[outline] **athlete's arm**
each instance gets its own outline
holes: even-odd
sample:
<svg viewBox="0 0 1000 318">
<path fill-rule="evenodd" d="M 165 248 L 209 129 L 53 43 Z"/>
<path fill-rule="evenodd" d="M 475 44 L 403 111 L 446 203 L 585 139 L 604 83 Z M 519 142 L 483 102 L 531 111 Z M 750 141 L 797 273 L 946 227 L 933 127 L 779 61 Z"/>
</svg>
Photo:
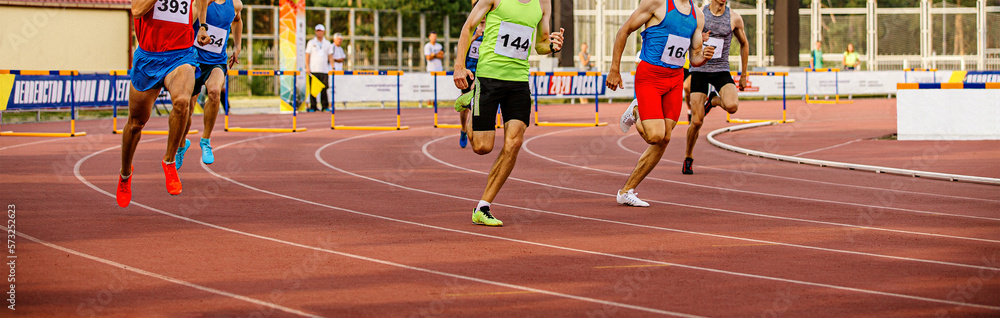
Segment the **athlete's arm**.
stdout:
<svg viewBox="0 0 1000 318">
<path fill-rule="evenodd" d="M 703 41 L 702 34 L 705 22 L 703 11 L 695 10 L 697 21 L 697 26 L 694 33 L 692 34 L 691 47 L 689 50 L 690 64 L 692 67 L 703 66 L 713 56 L 715 48 L 711 46 L 703 47 Z"/>
<path fill-rule="evenodd" d="M 563 42 L 563 37 L 564 29 L 560 28 L 560 32 L 554 32 L 550 33 L 549 24 L 551 17 L 551 0 L 540 0 L 540 3 L 542 11 L 542 17 L 539 23 L 536 27 L 536 40 L 535 49 L 538 54 L 549 54 L 561 50 Z"/>
<path fill-rule="evenodd" d="M 469 82 L 465 79 L 468 77 L 472 78 L 475 75 L 465 67 L 465 60 L 471 45 L 472 40 L 470 31 L 477 26 L 491 9 L 497 0 L 479 0 L 471 11 L 462 29 L 455 53 L 453 79 L 457 88 L 461 89 L 465 89 L 469 87 Z"/>
<path fill-rule="evenodd" d="M 228 68 L 232 69 L 234 65 L 238 64 L 238 57 L 241 51 L 242 41 L 242 34 L 243 24 L 241 16 L 241 12 L 243 7 L 241 0 L 235 0 L 234 3 L 235 13 L 235 17 L 232 24 L 231 28 L 234 32 L 234 42 L 235 46 L 232 54 L 228 62 Z"/>
<path fill-rule="evenodd" d="M 741 74 L 738 86 L 740 90 L 744 90 L 747 85 L 748 76 L 749 43 L 746 37 L 745 30 L 744 21 L 741 15 L 731 10 L 733 22 L 732 24 L 734 28 L 733 32 L 740 45 L 741 65 Z"/>
<path fill-rule="evenodd" d="M 664 0 L 642 0 L 637 8 L 619 29 L 615 37 L 615 41 L 611 66 L 606 81 L 606 86 L 612 90 L 616 90 L 623 87 L 620 73 L 620 67 L 621 57 L 629 35 L 641 27 L 654 18 L 656 10 L 665 3 Z"/>
<path fill-rule="evenodd" d="M 207 8 L 212 0 L 194 0 L 194 6 L 198 19 L 202 23 L 206 23 L 207 19 Z M 211 43 L 211 39 L 208 34 L 206 28 L 199 26 L 196 38 L 199 44 L 204 45 Z"/>
<path fill-rule="evenodd" d="M 155 3 L 159 0 L 133 0 L 131 4 L 131 11 L 133 18 L 138 18 L 144 15 L 153 8 Z"/>
</svg>

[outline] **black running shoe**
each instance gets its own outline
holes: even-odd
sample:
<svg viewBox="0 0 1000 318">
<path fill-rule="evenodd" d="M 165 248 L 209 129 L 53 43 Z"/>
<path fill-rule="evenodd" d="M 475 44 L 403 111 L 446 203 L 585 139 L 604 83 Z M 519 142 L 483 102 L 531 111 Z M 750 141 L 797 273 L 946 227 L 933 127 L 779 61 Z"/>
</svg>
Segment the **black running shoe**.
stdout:
<svg viewBox="0 0 1000 318">
<path fill-rule="evenodd" d="M 710 88 L 710 89 L 706 103 L 704 107 L 706 116 L 712 108 L 715 107 L 712 103 L 712 99 L 719 96 L 718 92 L 713 88 Z"/>
<path fill-rule="evenodd" d="M 682 173 L 688 175 L 693 174 L 692 166 L 693 160 L 692 158 L 688 157 L 689 158 L 685 158 L 682 169 Z"/>
</svg>

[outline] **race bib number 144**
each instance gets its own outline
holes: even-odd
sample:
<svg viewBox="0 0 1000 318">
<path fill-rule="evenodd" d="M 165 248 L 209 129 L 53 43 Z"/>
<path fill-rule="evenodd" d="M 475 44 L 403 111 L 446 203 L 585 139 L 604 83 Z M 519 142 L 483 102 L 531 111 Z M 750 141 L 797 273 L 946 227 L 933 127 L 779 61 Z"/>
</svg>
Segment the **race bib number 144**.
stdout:
<svg viewBox="0 0 1000 318">
<path fill-rule="evenodd" d="M 529 50 L 532 45 L 532 41 L 534 33 L 534 28 L 513 23 L 501 22 L 499 29 L 497 42 L 494 48 L 494 52 L 500 55 L 516 59 L 527 60 L 529 55 Z"/>
<path fill-rule="evenodd" d="M 191 8 L 191 0 L 157 0 L 154 6 L 153 19 L 186 24 L 190 24 L 189 15 Z"/>
</svg>

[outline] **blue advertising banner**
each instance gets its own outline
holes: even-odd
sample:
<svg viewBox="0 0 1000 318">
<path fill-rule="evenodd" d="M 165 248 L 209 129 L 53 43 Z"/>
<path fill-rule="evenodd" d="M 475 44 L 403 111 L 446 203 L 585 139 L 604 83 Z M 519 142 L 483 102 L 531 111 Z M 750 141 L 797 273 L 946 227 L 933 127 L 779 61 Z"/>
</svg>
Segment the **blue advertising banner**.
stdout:
<svg viewBox="0 0 1000 318">
<path fill-rule="evenodd" d="M 985 83 L 1000 82 L 1000 71 L 967 71 L 963 82 L 968 83 Z"/>
<path fill-rule="evenodd" d="M 51 75 L 14 75 L 13 84 L 10 88 L 9 95 L 6 101 L 6 110 L 46 108 L 79 107 L 120 106 L 127 106 L 130 85 L 128 76 L 116 76 L 104 74 L 83 74 L 75 76 Z M 157 102 L 162 103 L 168 103 L 171 101 L 163 91 Z"/>
<path fill-rule="evenodd" d="M 533 76 L 535 84 L 532 89 L 537 90 L 538 96 L 595 96 L 595 90 L 598 95 L 604 95 L 606 87 L 605 84 L 605 76 L 591 76 L 583 75 L 567 76 L 552 75 L 548 76 Z"/>
</svg>

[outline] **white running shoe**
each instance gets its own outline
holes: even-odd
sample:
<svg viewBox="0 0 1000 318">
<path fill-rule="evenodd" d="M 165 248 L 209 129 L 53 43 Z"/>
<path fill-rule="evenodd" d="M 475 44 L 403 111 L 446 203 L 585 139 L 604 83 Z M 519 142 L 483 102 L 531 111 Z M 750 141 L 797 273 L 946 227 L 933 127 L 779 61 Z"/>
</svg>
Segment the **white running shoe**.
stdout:
<svg viewBox="0 0 1000 318">
<path fill-rule="evenodd" d="M 647 202 L 643 201 L 638 198 L 636 193 L 634 193 L 634 189 L 629 189 L 626 193 L 622 194 L 621 193 L 617 194 L 617 203 L 630 206 L 641 207 L 648 207 L 649 205 Z"/>
<path fill-rule="evenodd" d="M 621 116 L 620 123 L 620 128 L 623 133 L 627 133 L 630 127 L 635 124 L 636 120 L 634 115 L 634 111 L 638 104 L 637 98 L 636 100 L 635 98 L 629 106 Z"/>
</svg>

